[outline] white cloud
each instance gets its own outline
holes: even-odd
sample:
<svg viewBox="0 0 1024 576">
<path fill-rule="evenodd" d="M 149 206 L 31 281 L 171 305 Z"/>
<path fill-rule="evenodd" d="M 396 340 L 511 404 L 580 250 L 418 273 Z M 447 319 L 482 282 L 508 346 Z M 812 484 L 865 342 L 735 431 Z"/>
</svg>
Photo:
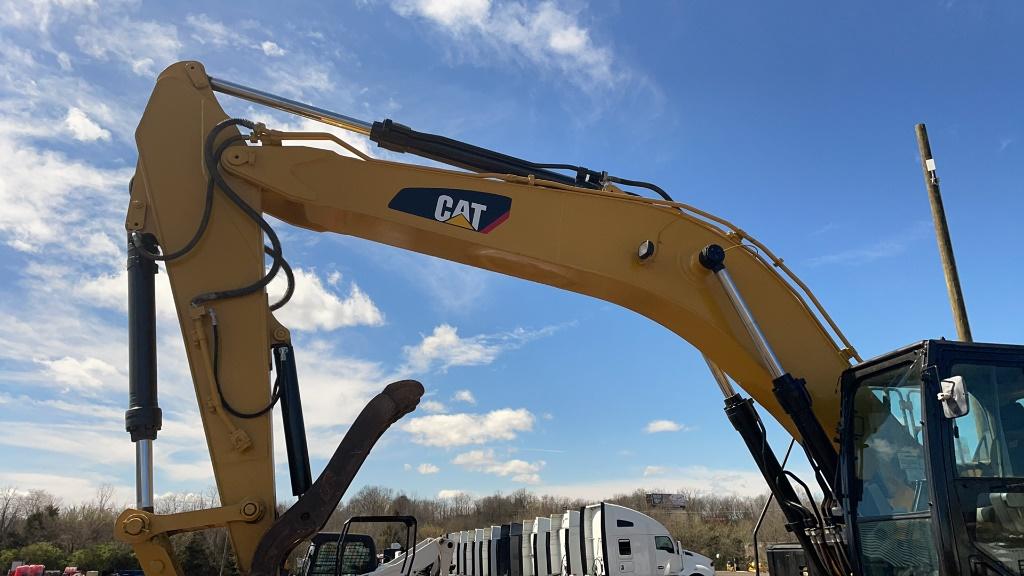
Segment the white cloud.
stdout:
<svg viewBox="0 0 1024 576">
<path fill-rule="evenodd" d="M 569 484 L 543 485 L 536 488 L 536 492 L 546 494 L 593 500 L 602 500 L 618 494 L 627 494 L 639 489 L 665 491 L 690 491 L 700 493 L 712 491 L 717 495 L 758 496 L 766 494 L 768 489 L 763 478 L 759 472 L 753 470 L 731 469 L 717 469 L 704 466 L 670 467 L 655 466 L 644 469 L 649 473 L 642 476 L 579 482 Z"/>
<path fill-rule="evenodd" d="M 49 373 L 56 382 L 63 384 L 70 388 L 81 389 L 98 389 L 105 388 L 113 390 L 123 389 L 128 376 L 119 372 L 116 368 L 105 361 L 98 358 L 88 357 L 81 359 L 66 356 L 56 360 L 39 360 L 38 362 L 47 367 Z"/>
<path fill-rule="evenodd" d="M 403 347 L 403 352 L 406 359 L 403 370 L 414 373 L 422 373 L 438 370 L 443 372 L 452 367 L 482 365 L 490 364 L 504 351 L 515 349 L 532 340 L 552 334 L 561 327 L 553 326 L 534 331 L 518 328 L 512 331 L 493 334 L 482 334 L 464 338 L 458 335 L 458 329 L 448 324 L 442 324 L 435 327 L 431 334 L 423 337 L 419 345 Z"/>
<path fill-rule="evenodd" d="M 656 420 L 649 422 L 645 428 L 645 432 L 649 433 L 672 432 L 684 430 L 684 427 L 678 423 L 668 420 Z"/>
<path fill-rule="evenodd" d="M 16 487 L 22 489 L 35 489 L 42 490 L 69 504 L 75 504 L 87 502 L 94 498 L 100 489 L 109 486 L 113 488 L 112 500 L 120 505 L 135 501 L 135 491 L 133 487 L 117 483 L 118 479 L 108 475 L 86 473 L 77 468 L 74 474 L 62 473 L 49 473 L 29 471 L 0 471 L 0 485 Z"/>
<path fill-rule="evenodd" d="M 403 0 L 394 3 L 394 9 L 403 16 L 408 17 L 414 15 L 418 15 L 434 21 L 446 27 L 461 29 L 470 25 L 482 26 L 485 22 L 491 7 L 491 0 Z"/>
<path fill-rule="evenodd" d="M 510 477 L 513 481 L 528 484 L 540 484 L 539 472 L 545 465 L 544 461 L 529 462 L 519 459 L 500 460 L 496 457 L 493 449 L 486 450 L 475 450 L 459 454 L 453 459 L 452 463 L 471 471 L 481 472 L 502 477 Z"/>
<path fill-rule="evenodd" d="M 94 234 L 109 235 L 108 221 L 85 214 L 82 203 L 95 202 L 98 195 L 104 201 L 112 201 L 115 193 L 122 196 L 131 173 L 126 170 L 109 170 L 71 159 L 60 153 L 36 148 L 19 140 L 0 137 L 0 157 L 4 158 L 4 170 L 0 172 L 0 203 L 4 208 L 0 212 L 0 234 L 7 244 L 21 251 L 35 252 L 44 245 L 60 241 L 64 250 L 81 251 L 88 238 Z M 94 209 L 103 209 L 102 205 L 94 205 Z"/>
<path fill-rule="evenodd" d="M 274 42 L 269 40 L 261 43 L 260 46 L 264 54 L 268 56 L 275 57 L 279 57 L 285 55 L 286 51 Z"/>
<path fill-rule="evenodd" d="M 469 493 L 463 490 L 453 489 L 443 489 L 437 492 L 437 499 L 450 499 L 465 495 Z"/>
<path fill-rule="evenodd" d="M 438 473 L 441 469 L 439 467 L 433 464 L 427 463 L 421 463 L 417 468 L 417 472 L 422 475 L 429 475 Z"/>
<path fill-rule="evenodd" d="M 324 286 L 315 271 L 295 267 L 295 291 L 290 301 L 275 313 L 276 317 L 289 328 L 308 331 L 319 330 L 332 331 L 340 328 L 363 325 L 376 326 L 383 324 L 383 315 L 370 298 L 355 283 L 351 283 L 348 295 L 343 298 Z M 285 291 L 286 282 L 283 272 L 273 280 L 268 288 L 272 302 L 277 300 Z"/>
<path fill-rule="evenodd" d="M 83 25 L 75 37 L 75 41 L 82 52 L 94 58 L 104 61 L 111 59 L 127 64 L 134 74 L 151 78 L 157 71 L 178 60 L 182 45 L 178 38 L 176 27 L 170 25 L 122 18 L 120 19 Z"/>
<path fill-rule="evenodd" d="M 467 403 L 472 405 L 476 405 L 476 400 L 474 396 L 471 391 L 464 389 L 463 390 L 459 390 L 453 395 L 452 400 L 454 401 Z"/>
<path fill-rule="evenodd" d="M 668 472 L 670 468 L 663 466 L 646 466 L 643 471 L 643 476 L 645 477 L 662 475 Z"/>
<path fill-rule="evenodd" d="M 214 19 L 203 13 L 199 14 L 190 14 L 186 15 L 186 23 L 192 30 L 191 38 L 201 44 L 211 44 L 217 46 L 223 46 L 232 42 L 239 34 L 230 30 L 224 23 Z"/>
<path fill-rule="evenodd" d="M 406 471 L 411 471 L 413 468 L 411 464 L 406 463 L 406 464 L 403 465 L 403 470 Z"/>
<path fill-rule="evenodd" d="M 54 21 L 62 21 L 69 17 L 76 17 L 96 8 L 96 0 L 36 0 L 28 2 L 21 0 L 0 2 L 0 22 L 4 27 L 19 28 L 33 28 L 42 33 L 46 33 Z"/>
<path fill-rule="evenodd" d="M 526 409 L 510 409 L 506 408 L 483 414 L 439 414 L 414 418 L 401 424 L 401 429 L 411 434 L 413 443 L 430 446 L 448 447 L 487 443 L 496 440 L 514 440 L 518 433 L 532 431 L 535 416 Z"/>
<path fill-rule="evenodd" d="M 425 411 L 430 413 L 435 414 L 443 413 L 447 411 L 447 407 L 442 403 L 438 401 L 428 400 L 429 401 L 424 401 L 419 404 L 419 408 Z"/>
<path fill-rule="evenodd" d="M 453 366 L 467 366 L 488 364 L 496 358 L 500 350 L 498 345 L 489 343 L 481 336 L 466 338 L 459 337 L 456 328 L 447 324 L 443 324 L 434 328 L 433 333 L 423 338 L 419 345 L 406 347 L 404 351 L 410 370 L 414 372 L 427 372 L 436 367 L 443 371 Z"/>
<path fill-rule="evenodd" d="M 594 42 L 588 29 L 578 21 L 577 16 L 558 7 L 555 2 L 545 1 L 533 7 L 514 1 L 467 0 L 394 0 L 391 7 L 403 17 L 418 17 L 430 22 L 453 37 L 461 49 L 483 43 L 500 56 L 513 60 L 525 60 L 528 65 L 539 66 L 566 73 L 575 83 L 609 85 L 622 76 L 615 69 L 611 50 Z"/>
<path fill-rule="evenodd" d="M 82 110 L 76 107 L 70 107 L 65 120 L 65 125 L 71 132 L 73 137 L 78 140 L 87 142 L 99 140 L 110 140 L 110 132 L 103 128 L 95 122 Z"/>
</svg>

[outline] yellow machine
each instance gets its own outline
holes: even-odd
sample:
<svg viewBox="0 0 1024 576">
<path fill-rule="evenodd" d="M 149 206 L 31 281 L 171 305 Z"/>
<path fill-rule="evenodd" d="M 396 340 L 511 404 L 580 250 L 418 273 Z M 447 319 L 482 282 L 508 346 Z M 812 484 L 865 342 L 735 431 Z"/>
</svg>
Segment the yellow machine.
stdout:
<svg viewBox="0 0 1024 576">
<path fill-rule="evenodd" d="M 121 514 L 114 532 L 133 546 L 147 575 L 179 574 L 167 536 L 183 531 L 227 527 L 242 574 L 277 574 L 290 549 L 322 528 L 375 442 L 390 424 L 414 409 L 424 388 L 413 380 L 391 384 L 362 410 L 319 478 L 311 479 L 290 333 L 272 315 L 287 299 L 294 281 L 281 243 L 263 214 L 309 230 L 347 234 L 592 296 L 623 306 L 656 321 L 700 349 L 726 398 L 726 413 L 746 443 L 814 569 L 821 574 L 1017 574 L 1024 555 L 1024 468 L 1011 427 L 1024 427 L 1024 419 L 1010 407 L 1024 398 L 1024 352 L 1020 347 L 925 341 L 864 363 L 804 284 L 768 249 L 725 220 L 673 200 L 658 187 L 575 166 L 536 164 L 385 121 L 370 124 L 208 76 L 199 62 L 181 62 L 161 73 L 136 134 L 139 156 L 128 209 L 131 402 L 126 419 L 138 456 L 138 506 Z M 222 507 L 163 516 L 152 512 L 152 444 L 161 425 L 157 401 L 153 285 L 157 261 L 163 261 L 171 283 Z M 386 149 L 417 154 L 470 171 L 437 169 L 370 158 L 330 133 L 284 133 L 244 120 L 227 118 L 214 92 L 229 94 L 364 134 Z M 768 446 L 753 400 L 774 416 L 802 445 L 814 468 L 818 503 L 803 482 L 784 470 Z M 296 505 L 276 516 L 271 411 L 280 403 Z M 316 148 L 282 145 L 283 140 L 330 140 L 350 150 L 355 158 Z M 289 278 L 289 291 L 282 302 L 269 302 L 265 287 L 279 273 Z M 658 192 L 656 199 L 629 192 L 639 187 Z M 753 398 L 735 392 L 733 381 Z"/>
</svg>

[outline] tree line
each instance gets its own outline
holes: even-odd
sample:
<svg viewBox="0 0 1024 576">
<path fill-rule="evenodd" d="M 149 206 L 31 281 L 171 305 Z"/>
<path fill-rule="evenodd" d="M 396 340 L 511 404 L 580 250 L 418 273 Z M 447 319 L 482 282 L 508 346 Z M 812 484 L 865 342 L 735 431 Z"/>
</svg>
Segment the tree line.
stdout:
<svg viewBox="0 0 1024 576">
<path fill-rule="evenodd" d="M 113 525 L 124 504 L 114 502 L 112 487 L 103 487 L 87 502 L 69 504 L 42 490 L 22 490 L 10 487 L 0 488 L 0 570 L 4 571 L 16 560 L 60 570 L 67 566 L 104 573 L 140 568 L 130 547 L 113 539 Z M 412 515 L 418 519 L 418 540 L 449 533 L 547 516 L 594 503 L 583 499 L 533 494 L 525 489 L 479 497 L 461 493 L 447 498 L 420 498 L 390 488 L 369 485 L 342 502 L 324 529 L 338 532 L 347 518 L 364 515 Z M 636 509 L 658 519 L 684 547 L 713 558 L 752 560 L 752 532 L 767 497 L 741 497 L 686 491 L 687 505 L 683 511 L 648 506 L 643 489 L 632 493 L 613 496 L 606 501 Z M 225 530 L 209 530 L 172 536 L 177 559 L 185 573 L 194 576 L 233 576 L 238 575 Z M 156 509 L 158 513 L 174 513 L 219 506 L 215 489 L 203 493 L 169 494 L 157 498 Z M 352 532 L 373 535 L 380 549 L 405 540 L 405 527 L 394 525 L 353 525 Z M 770 506 L 759 535 L 762 548 L 767 543 L 789 541 L 780 509 Z M 302 545 L 293 553 L 292 564 L 305 552 Z"/>
</svg>

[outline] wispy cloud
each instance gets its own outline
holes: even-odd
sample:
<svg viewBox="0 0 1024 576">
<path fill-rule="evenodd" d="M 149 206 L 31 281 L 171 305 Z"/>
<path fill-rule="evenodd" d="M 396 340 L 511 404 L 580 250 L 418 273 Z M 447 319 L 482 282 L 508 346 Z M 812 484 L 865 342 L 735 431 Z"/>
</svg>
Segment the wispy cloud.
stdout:
<svg viewBox="0 0 1024 576">
<path fill-rule="evenodd" d="M 911 245 L 927 236 L 930 229 L 930 223 L 926 221 L 917 221 L 906 227 L 903 231 L 888 238 L 882 238 L 868 244 L 814 257 L 807 260 L 807 265 L 813 267 L 834 265 L 859 266 L 869 264 L 879 260 L 898 256 L 904 253 Z"/>
<path fill-rule="evenodd" d="M 405 17 L 422 19 L 452 37 L 465 53 L 468 46 L 485 45 L 489 50 L 485 60 L 491 60 L 495 55 L 503 59 L 560 72 L 573 83 L 590 86 L 607 86 L 622 78 L 625 73 L 617 66 L 611 49 L 594 39 L 594 34 L 581 20 L 578 13 L 569 12 L 550 0 L 532 6 L 520 2 L 497 0 L 393 0 L 392 5 L 395 12 Z"/>
<path fill-rule="evenodd" d="M 638 489 L 665 491 L 691 491 L 699 493 L 706 493 L 712 490 L 718 495 L 757 496 L 767 493 L 768 489 L 761 474 L 753 470 L 733 469 L 721 469 L 704 466 L 694 466 L 678 467 L 655 465 L 646 467 L 640 475 L 596 480 L 586 480 L 565 484 L 546 484 L 536 487 L 537 492 L 541 493 L 596 500 L 607 499 L 614 495 L 631 493 Z"/>
</svg>

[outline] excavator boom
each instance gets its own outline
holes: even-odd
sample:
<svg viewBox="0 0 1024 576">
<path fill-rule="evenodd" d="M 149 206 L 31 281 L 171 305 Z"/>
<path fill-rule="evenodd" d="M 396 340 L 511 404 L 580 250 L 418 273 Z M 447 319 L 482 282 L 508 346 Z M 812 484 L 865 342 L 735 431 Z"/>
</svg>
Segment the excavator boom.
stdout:
<svg viewBox="0 0 1024 576">
<path fill-rule="evenodd" d="M 174 573 L 166 535 L 203 526 L 228 526 L 242 573 L 269 573 L 267 568 L 250 564 L 273 526 L 276 494 L 269 408 L 293 386 L 282 381 L 295 365 L 278 365 L 278 387 L 272 387 L 267 367 L 292 353 L 288 329 L 275 320 L 267 298 L 265 257 L 273 259 L 271 273 L 288 272 L 282 247 L 263 214 L 308 230 L 351 235 L 583 294 L 623 306 L 653 320 L 692 344 L 798 438 L 800 431 L 771 388 L 778 375 L 765 364 L 763 346 L 700 253 L 711 245 L 728 255 L 729 280 L 741 290 L 747 311 L 785 371 L 804 379 L 813 416 L 831 441 L 839 422 L 839 377 L 857 355 L 849 344 L 838 345 L 818 317 L 825 313 L 777 258 L 730 223 L 684 204 L 628 194 L 607 181 L 596 183 L 593 171 L 568 182 L 521 172 L 513 157 L 487 157 L 510 167 L 509 173 L 477 173 L 420 166 L 365 157 L 350 157 L 319 148 L 280 145 L 282 140 L 338 140 L 328 133 L 284 133 L 228 118 L 215 97 L 214 87 L 246 97 L 245 87 L 212 80 L 198 62 L 181 62 L 161 73 L 136 133 L 139 155 L 126 221 L 130 245 L 153 258 L 159 245 L 170 281 L 223 507 L 170 523 L 146 508 L 153 504 L 141 494 L 139 508 L 125 512 L 118 526 L 119 537 L 134 543 L 148 575 Z M 290 110 L 367 134 L 366 123 L 293 102 Z M 418 394 L 382 411 L 366 433 L 375 438 L 414 404 Z M 133 400 L 151 388 L 155 408 L 155 364 L 133 383 Z M 138 417 L 133 438 L 152 443 L 160 423 Z M 288 543 L 315 527 L 289 532 Z M 269 100 L 268 95 L 249 90 L 249 98 Z"/>
</svg>

